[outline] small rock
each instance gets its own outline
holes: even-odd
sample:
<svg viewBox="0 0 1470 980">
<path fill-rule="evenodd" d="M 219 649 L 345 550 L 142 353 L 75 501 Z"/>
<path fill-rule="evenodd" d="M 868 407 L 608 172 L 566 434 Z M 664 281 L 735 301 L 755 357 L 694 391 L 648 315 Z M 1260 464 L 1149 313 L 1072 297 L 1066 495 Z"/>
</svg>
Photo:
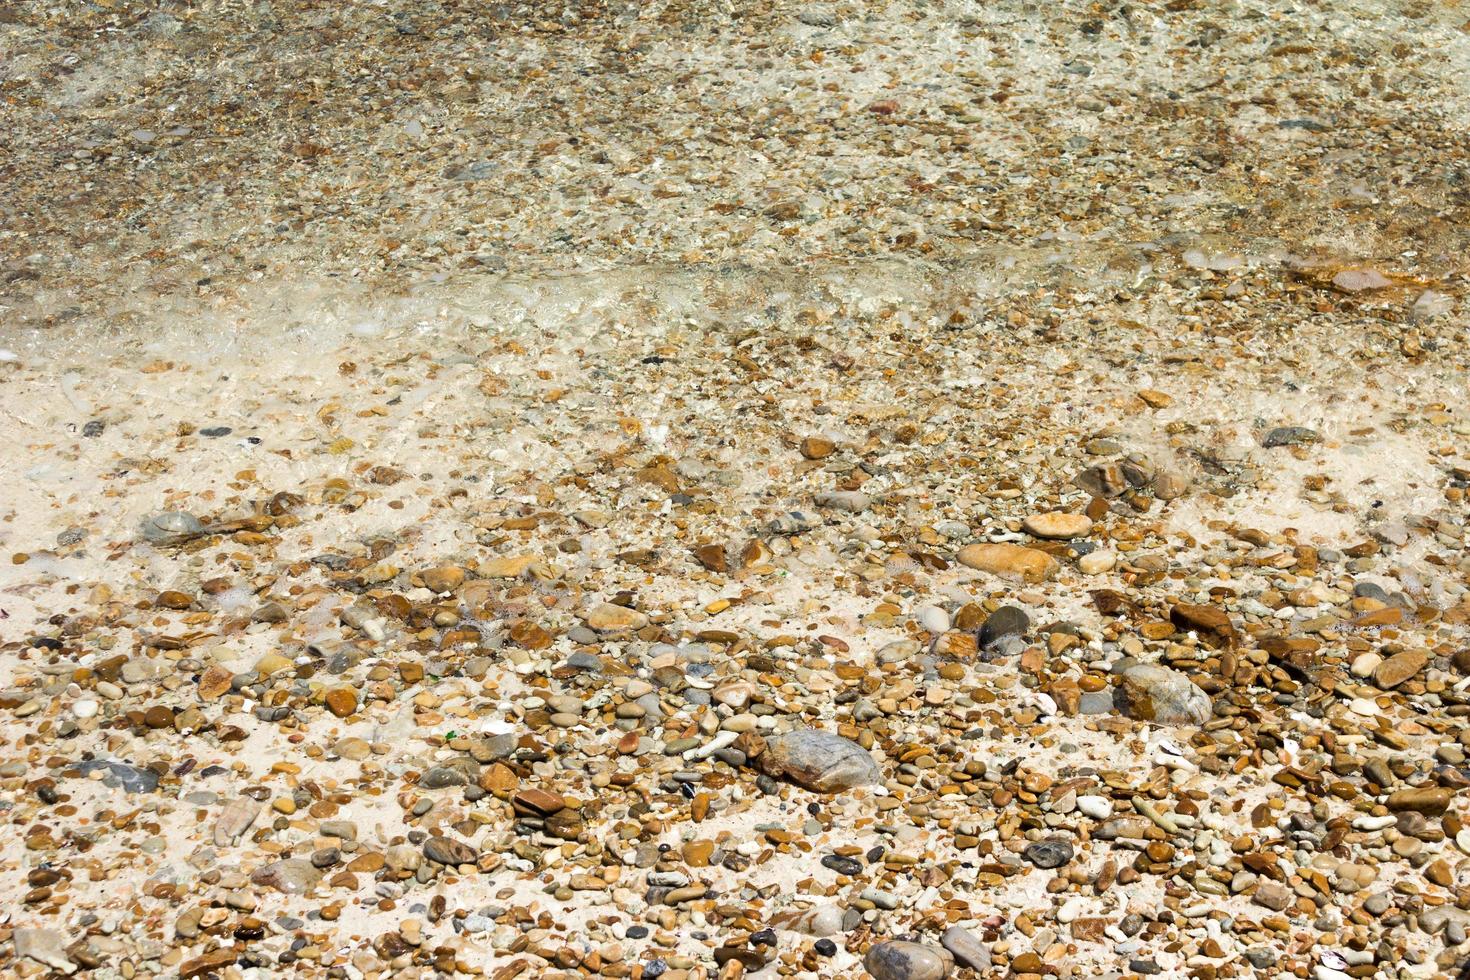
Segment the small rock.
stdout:
<svg viewBox="0 0 1470 980">
<path fill-rule="evenodd" d="M 440 836 L 427 838 L 423 845 L 423 856 L 429 860 L 444 865 L 456 866 L 475 863 L 478 859 L 478 852 L 474 847 L 459 841 Z"/>
<path fill-rule="evenodd" d="M 1378 664 L 1372 673 L 1374 683 L 1380 688 L 1386 690 L 1397 687 L 1416 675 L 1427 665 L 1429 658 L 1427 651 L 1416 649 L 1399 652 Z"/>
<path fill-rule="evenodd" d="M 1051 578 L 1057 573 L 1060 565 L 1050 555 L 1039 550 L 1011 544 L 978 543 L 965 546 L 957 555 L 959 561 L 970 568 L 1004 577 L 1021 579 L 1029 583 L 1038 583 Z"/>
<path fill-rule="evenodd" d="M 236 843 L 255 821 L 261 809 L 261 803 L 243 795 L 232 800 L 221 810 L 213 832 L 213 842 L 218 847 L 230 846 Z"/>
<path fill-rule="evenodd" d="M 1080 489 L 1099 499 L 1110 499 L 1118 497 L 1128 489 L 1129 483 L 1120 465 L 1116 463 L 1106 463 L 1090 467 L 1074 478 L 1073 483 Z"/>
<path fill-rule="evenodd" d="M 648 617 L 639 611 L 610 603 L 602 603 L 593 608 L 586 616 L 586 623 L 591 629 L 601 632 L 611 632 L 634 631 L 641 629 L 648 624 Z"/>
<path fill-rule="evenodd" d="M 1321 435 L 1316 431 L 1309 428 L 1298 426 L 1276 427 L 1267 433 L 1262 442 L 1263 447 L 1272 448 L 1287 446 L 1313 444 L 1321 441 Z"/>
<path fill-rule="evenodd" d="M 66 938 L 59 930 L 43 928 L 16 928 L 12 935 L 16 959 L 28 958 L 68 975 L 75 973 L 79 967 L 66 956 L 65 949 L 67 942 Z"/>
<path fill-rule="evenodd" d="M 1092 531 L 1093 521 L 1085 515 L 1056 511 L 1031 515 L 1023 519 L 1023 530 L 1036 537 L 1045 539 L 1064 540 L 1086 536 Z"/>
<path fill-rule="evenodd" d="M 810 436 L 803 439 L 800 444 L 799 449 L 802 456 L 810 460 L 815 460 L 825 458 L 835 452 L 836 448 L 835 442 L 823 436 Z"/>
<path fill-rule="evenodd" d="M 1334 275 L 1331 281 L 1333 286 L 1341 291 L 1350 293 L 1383 289 L 1392 285 L 1393 281 L 1376 269 L 1369 267 L 1358 267 L 1341 270 Z"/>
<path fill-rule="evenodd" d="M 876 980 L 943 980 L 953 970 L 954 958 L 948 950 L 911 942 L 891 941 L 878 944 L 870 948 L 863 961 L 864 968 Z"/>
<path fill-rule="evenodd" d="M 1006 636 L 1024 636 L 1031 626 L 1028 614 L 1018 606 L 1007 605 L 999 608 L 986 619 L 979 633 L 978 642 L 982 648 L 990 648 Z"/>
<path fill-rule="evenodd" d="M 1257 886 L 1252 896 L 1252 902 L 1274 911 L 1281 911 L 1288 907 L 1293 901 L 1293 894 L 1287 887 L 1272 881 L 1263 880 Z"/>
<path fill-rule="evenodd" d="M 869 509 L 872 503 L 871 498 L 866 494 L 859 491 L 835 491 L 816 494 L 813 498 L 814 503 L 819 507 L 850 513 L 860 513 Z"/>
<path fill-rule="evenodd" d="M 102 779 L 103 784 L 114 789 L 120 789 L 129 794 L 154 792 L 158 788 L 159 775 L 151 770 L 119 762 L 107 760 L 89 760 L 79 764 L 77 768 L 85 776 L 97 771 L 106 772 Z"/>
<path fill-rule="evenodd" d="M 834 734 L 814 729 L 803 729 L 769 739 L 765 751 L 759 758 L 760 766 L 767 775 L 786 778 L 811 791 L 825 793 L 834 793 L 879 782 L 882 778 L 880 769 L 869 753 L 853 742 Z"/>
<path fill-rule="evenodd" d="M 1164 501 L 1169 501 L 1185 496 L 1191 487 L 1191 481 L 1188 475 L 1178 470 L 1161 466 L 1155 473 L 1150 482 L 1150 488 L 1157 499 Z"/>
<path fill-rule="evenodd" d="M 1154 664 L 1137 664 L 1123 671 L 1120 684 L 1115 690 L 1115 701 L 1120 711 L 1127 717 L 1164 725 L 1203 725 L 1212 715 L 1210 697 L 1183 674 Z"/>
<path fill-rule="evenodd" d="M 325 695 L 324 702 L 331 713 L 338 718 L 345 718 L 351 715 L 357 710 L 358 701 L 356 692 L 349 688 L 338 687 L 330 690 Z"/>
<path fill-rule="evenodd" d="M 1074 855 L 1074 848 L 1066 839 L 1053 838 L 1028 845 L 1022 853 L 1025 858 L 1038 868 L 1047 869 L 1057 868 L 1071 861 Z"/>
<path fill-rule="evenodd" d="M 1437 816 L 1445 812 L 1454 796 L 1454 790 L 1447 787 L 1433 786 L 1427 786 L 1399 790 L 1389 795 L 1386 804 L 1391 812 L 1416 812 L 1431 816 Z"/>
<path fill-rule="evenodd" d="M 145 540 L 154 544 L 177 544 L 206 533 L 206 527 L 198 518 L 189 513 L 181 511 L 167 511 L 152 515 L 144 519 L 141 526 L 141 533 Z"/>
<path fill-rule="evenodd" d="M 959 965 L 983 973 L 991 968 L 991 954 L 988 946 L 970 931 L 958 926 L 951 926 L 941 935 L 940 944 L 952 954 Z"/>
<path fill-rule="evenodd" d="M 234 674 L 222 665 L 214 664 L 208 667 L 200 677 L 197 689 L 200 698 L 205 701 L 213 701 L 231 690 Z"/>
<path fill-rule="evenodd" d="M 455 565 L 443 565 L 428 569 L 421 573 L 421 578 L 426 588 L 440 594 L 452 592 L 459 588 L 465 580 L 465 569 Z"/>
<path fill-rule="evenodd" d="M 1199 604 L 1177 603 L 1170 609 L 1170 619 L 1178 629 L 1193 631 L 1212 646 L 1233 644 L 1237 638 L 1237 633 L 1228 614 L 1220 607 Z"/>
<path fill-rule="evenodd" d="M 255 871 L 250 879 L 253 884 L 274 889 L 284 894 L 299 895 L 308 893 L 315 887 L 322 877 L 322 872 L 307 859 L 301 858 L 289 858 L 270 863 Z"/>
</svg>

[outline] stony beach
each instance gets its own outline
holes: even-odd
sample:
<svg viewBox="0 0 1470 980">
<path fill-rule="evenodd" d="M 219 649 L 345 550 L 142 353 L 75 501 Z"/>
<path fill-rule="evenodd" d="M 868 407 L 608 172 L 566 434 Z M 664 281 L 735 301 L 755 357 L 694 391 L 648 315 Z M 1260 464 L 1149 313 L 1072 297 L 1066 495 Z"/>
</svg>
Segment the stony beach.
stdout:
<svg viewBox="0 0 1470 980">
<path fill-rule="evenodd" d="M 1450 4 L 726 4 L 0 3 L 0 897 L 0 974 L 107 978 L 863 978 L 1456 978 L 1470 965 L 1470 354 L 1470 10 Z"/>
</svg>

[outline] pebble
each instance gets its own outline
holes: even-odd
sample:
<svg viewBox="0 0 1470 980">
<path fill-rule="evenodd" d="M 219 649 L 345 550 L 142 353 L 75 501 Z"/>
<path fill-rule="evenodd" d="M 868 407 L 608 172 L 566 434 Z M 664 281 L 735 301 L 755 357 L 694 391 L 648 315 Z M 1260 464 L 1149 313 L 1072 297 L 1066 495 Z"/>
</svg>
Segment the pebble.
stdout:
<svg viewBox="0 0 1470 980">
<path fill-rule="evenodd" d="M 1084 574 L 1093 575 L 1100 575 L 1110 571 L 1116 566 L 1117 556 L 1115 552 L 1105 549 L 1098 549 L 1081 556 L 1078 560 L 1078 567 Z"/>
<path fill-rule="evenodd" d="M 1286 426 L 1272 429 L 1265 435 L 1262 441 L 1262 445 L 1267 448 L 1312 444 L 1322 441 L 1319 433 L 1312 429 L 1300 426 Z"/>
<path fill-rule="evenodd" d="M 17 959 L 29 959 L 67 975 L 75 974 L 80 967 L 66 955 L 67 938 L 56 929 L 33 927 L 15 928 L 11 936 Z"/>
<path fill-rule="evenodd" d="M 1065 840 L 1053 838 L 1028 845 L 1022 853 L 1027 860 L 1037 867 L 1045 869 L 1053 869 L 1066 864 L 1073 859 L 1074 850 L 1071 844 Z"/>
<path fill-rule="evenodd" d="M 808 790 L 823 793 L 838 793 L 877 782 L 881 779 L 881 771 L 871 755 L 855 743 L 832 733 L 813 729 L 803 729 L 769 739 L 758 761 L 764 772 L 773 777 L 788 779 Z"/>
<path fill-rule="evenodd" d="M 1202 725 L 1211 718 L 1212 708 L 1209 696 L 1183 674 L 1154 664 L 1138 664 L 1124 670 L 1120 676 L 1115 698 L 1119 710 L 1128 717 L 1164 725 Z"/>
<path fill-rule="evenodd" d="M 648 624 L 648 617 L 639 611 L 608 603 L 602 603 L 593 608 L 586 616 L 587 626 L 599 632 L 611 632 L 634 631 L 641 629 Z"/>
<path fill-rule="evenodd" d="M 1034 584 L 1053 578 L 1059 569 L 1059 565 L 1054 558 L 1042 551 L 1011 544 L 981 544 L 970 544 L 960 550 L 957 557 L 961 563 L 971 568 L 1005 578 L 1015 579 Z"/>
<path fill-rule="evenodd" d="M 216 821 L 213 833 L 213 842 L 218 848 L 234 845 L 256 820 L 261 810 L 260 803 L 248 797 L 237 797 L 226 804 L 222 809 Z"/>
<path fill-rule="evenodd" d="M 188 512 L 178 511 L 167 511 L 151 515 L 142 522 L 141 533 L 145 540 L 153 544 L 166 545 L 181 543 L 205 533 L 206 529 L 203 523 L 196 517 Z"/>
<path fill-rule="evenodd" d="M 322 872 L 307 859 L 291 858 L 266 864 L 252 874 L 250 879 L 253 884 L 273 889 L 283 894 L 292 895 L 302 895 L 308 893 L 321 881 Z"/>
<path fill-rule="evenodd" d="M 982 973 L 992 968 L 992 958 L 990 948 L 970 931 L 959 926 L 949 926 L 941 936 L 940 943 L 953 957 L 960 966 Z"/>
<path fill-rule="evenodd" d="M 1006 637 L 1015 636 L 1024 636 L 1031 627 L 1030 617 L 1018 606 L 1008 605 L 1003 606 L 987 617 L 979 632 L 978 643 L 983 648 L 990 648 Z"/>
<path fill-rule="evenodd" d="M 890 941 L 874 945 L 863 958 L 863 966 L 875 980 L 941 980 L 949 975 L 954 965 L 954 957 L 945 949 L 910 942 Z"/>
<path fill-rule="evenodd" d="M 1023 529 L 1028 533 L 1041 539 L 1066 540 L 1087 536 L 1092 531 L 1093 521 L 1085 515 L 1057 511 L 1030 515 L 1023 520 Z"/>
<path fill-rule="evenodd" d="M 1380 689 L 1390 690 L 1399 686 L 1415 676 L 1429 663 L 1429 656 L 1427 651 L 1415 649 L 1399 652 L 1376 665 L 1372 671 L 1372 679 Z"/>
</svg>

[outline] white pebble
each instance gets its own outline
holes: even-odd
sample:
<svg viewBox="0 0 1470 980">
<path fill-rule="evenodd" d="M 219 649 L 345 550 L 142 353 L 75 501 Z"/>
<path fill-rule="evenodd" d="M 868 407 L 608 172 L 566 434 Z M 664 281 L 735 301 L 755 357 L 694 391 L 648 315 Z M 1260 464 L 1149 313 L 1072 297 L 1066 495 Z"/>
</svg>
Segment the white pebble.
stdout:
<svg viewBox="0 0 1470 980">
<path fill-rule="evenodd" d="M 1071 923 L 1081 916 L 1088 904 L 1087 899 L 1079 897 L 1070 900 L 1061 906 L 1056 912 L 1056 922 L 1064 924 Z"/>
<path fill-rule="evenodd" d="M 88 699 L 76 702 L 72 708 L 72 712 L 75 717 L 79 719 L 86 719 L 94 717 L 97 713 L 99 708 L 98 702 Z"/>
<path fill-rule="evenodd" d="M 951 621 L 948 613 L 942 608 L 927 604 L 919 609 L 917 615 L 918 622 L 930 633 L 936 635 L 942 634 L 949 630 Z"/>
<path fill-rule="evenodd" d="M 1367 652 L 1354 659 L 1350 668 L 1352 674 L 1359 678 L 1366 678 L 1370 676 L 1381 662 L 1383 658 L 1377 653 Z"/>
</svg>

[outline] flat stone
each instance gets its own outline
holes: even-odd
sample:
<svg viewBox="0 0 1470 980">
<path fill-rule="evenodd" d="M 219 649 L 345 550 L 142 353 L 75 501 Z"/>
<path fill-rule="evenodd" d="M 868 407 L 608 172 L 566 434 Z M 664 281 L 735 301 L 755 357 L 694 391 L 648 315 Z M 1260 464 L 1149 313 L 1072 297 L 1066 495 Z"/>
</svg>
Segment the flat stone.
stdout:
<svg viewBox="0 0 1470 980">
<path fill-rule="evenodd" d="M 88 760 L 79 764 L 77 768 L 84 777 L 98 771 L 105 772 L 101 782 L 110 788 L 120 789 L 129 794 L 154 792 L 158 788 L 159 775 L 151 770 L 116 761 L 106 760 Z"/>
<path fill-rule="evenodd" d="M 1022 526 L 1025 531 L 1033 536 L 1045 539 L 1066 540 L 1085 536 L 1092 531 L 1093 521 L 1085 515 L 1056 511 L 1031 515 L 1024 519 Z"/>
<path fill-rule="evenodd" d="M 475 863 L 478 859 L 478 851 L 473 847 L 460 841 L 440 836 L 427 838 L 423 845 L 423 857 L 440 864 L 455 866 Z"/>
<path fill-rule="evenodd" d="M 517 812 L 542 816 L 547 816 L 559 812 L 567 806 L 566 799 L 557 793 L 537 788 L 531 788 L 519 791 L 512 796 L 511 802 Z"/>
<path fill-rule="evenodd" d="M 338 687 L 330 690 L 326 693 L 324 702 L 329 711 L 338 718 L 345 718 L 351 715 L 357 710 L 358 702 L 356 691 L 349 688 Z"/>
<path fill-rule="evenodd" d="M 66 937 L 57 929 L 21 927 L 14 930 L 12 937 L 16 959 L 30 959 L 68 975 L 75 973 L 80 968 L 65 954 L 65 948 L 68 944 Z"/>
<path fill-rule="evenodd" d="M 958 560 L 968 567 L 1002 577 L 1019 579 L 1029 583 L 1037 583 L 1053 578 L 1059 569 L 1057 561 L 1046 553 L 1039 550 L 1011 544 L 976 543 L 964 547 L 957 553 Z"/>
<path fill-rule="evenodd" d="M 982 973 L 991 969 L 992 962 L 990 949 L 981 939 L 968 930 L 958 926 L 950 926 L 941 936 L 940 941 L 942 946 L 951 953 L 957 964 Z"/>
<path fill-rule="evenodd" d="M 1286 426 L 1272 429 L 1265 436 L 1262 441 L 1262 446 L 1268 448 L 1313 444 L 1321 441 L 1321 435 L 1316 431 L 1307 427 L 1297 426 Z"/>
<path fill-rule="evenodd" d="M 1078 561 L 1078 567 L 1084 574 L 1093 575 L 1103 574 L 1111 570 L 1116 566 L 1117 554 L 1109 549 L 1098 549 L 1080 557 Z"/>
<path fill-rule="evenodd" d="M 521 556 L 504 556 L 492 558 L 482 563 L 478 569 L 478 573 L 485 578 L 518 578 L 529 570 L 536 561 L 535 556 L 523 555 Z"/>
<path fill-rule="evenodd" d="M 1012 605 L 1007 605 L 999 608 L 986 619 L 980 630 L 978 640 L 981 647 L 988 648 L 1007 636 L 1024 636 L 1031 626 L 1029 616 L 1022 608 Z"/>
<path fill-rule="evenodd" d="M 223 807 L 217 820 L 213 832 L 213 843 L 219 847 L 231 846 L 236 843 L 255 821 L 262 808 L 260 803 L 246 796 L 241 796 L 232 800 Z"/>
<path fill-rule="evenodd" d="M 943 980 L 953 970 L 954 958 L 948 950 L 911 942 L 891 941 L 878 944 L 870 948 L 863 961 L 864 968 L 876 980 Z"/>
<path fill-rule="evenodd" d="M 815 494 L 812 501 L 819 507 L 850 513 L 860 513 L 869 509 L 872 504 L 872 499 L 866 494 L 859 491 L 835 491 Z"/>
<path fill-rule="evenodd" d="M 799 451 L 804 458 L 811 460 L 821 459 L 833 454 L 836 450 L 836 445 L 834 441 L 824 436 L 808 436 L 802 440 L 799 446 Z"/>
<path fill-rule="evenodd" d="M 589 627 L 599 632 L 611 632 L 634 631 L 641 629 L 648 624 L 648 617 L 642 612 L 610 603 L 602 603 L 591 609 L 586 616 L 586 622 Z"/>
<path fill-rule="evenodd" d="M 1177 603 L 1170 609 L 1170 620 L 1181 630 L 1193 631 L 1212 646 L 1226 645 L 1236 643 L 1237 633 L 1228 614 L 1217 606 L 1199 604 Z"/>
<path fill-rule="evenodd" d="M 814 729 L 803 729 L 769 739 L 765 751 L 759 758 L 759 764 L 765 773 L 776 778 L 784 777 L 808 790 L 824 793 L 834 793 L 879 782 L 882 778 L 880 769 L 869 753 L 854 742 L 834 734 Z"/>
<path fill-rule="evenodd" d="M 1171 501 L 1185 496 L 1193 484 L 1188 475 L 1181 471 L 1161 466 L 1155 473 L 1150 483 L 1150 488 L 1156 498 L 1163 501 Z"/>
<path fill-rule="evenodd" d="M 1263 880 L 1257 886 L 1255 891 L 1252 895 L 1252 901 L 1256 904 L 1278 912 L 1283 910 L 1293 903 L 1294 899 L 1293 893 L 1286 887 L 1273 881 Z"/>
<path fill-rule="evenodd" d="M 1097 498 L 1106 500 L 1118 497 L 1128 489 L 1129 483 L 1120 465 L 1116 463 L 1105 463 L 1091 466 L 1072 480 L 1077 487 Z"/>
<path fill-rule="evenodd" d="M 440 594 L 454 591 L 460 587 L 465 580 L 466 574 L 464 569 L 455 565 L 442 565 L 427 569 L 421 573 L 421 578 L 426 588 Z"/>
<path fill-rule="evenodd" d="M 1213 715 L 1210 697 L 1184 675 L 1173 670 L 1152 664 L 1136 664 L 1123 672 L 1113 698 L 1120 712 L 1130 718 L 1165 725 L 1202 725 Z"/>
<path fill-rule="evenodd" d="M 253 873 L 250 879 L 253 884 L 274 889 L 284 894 L 299 895 L 308 893 L 317 885 L 322 876 L 322 871 L 314 866 L 309 860 L 301 858 L 291 858 L 267 864 Z"/>
<path fill-rule="evenodd" d="M 1336 273 L 1331 280 L 1333 286 L 1339 290 L 1350 293 L 1383 289 L 1393 285 L 1393 281 L 1376 269 L 1369 267 L 1357 267 L 1342 270 Z"/>
<path fill-rule="evenodd" d="M 234 674 L 222 665 L 215 664 L 208 667 L 200 677 L 197 687 L 199 697 L 205 701 L 213 701 L 231 690 Z"/>
<path fill-rule="evenodd" d="M 185 961 L 179 965 L 179 980 L 192 980 L 220 973 L 238 961 L 239 955 L 233 946 L 226 946 L 209 952 L 195 958 Z"/>
<path fill-rule="evenodd" d="M 1388 809 L 1393 812 L 1416 812 L 1435 817 L 1445 812 L 1454 796 L 1454 790 L 1447 787 L 1427 786 L 1398 790 L 1389 795 L 1386 802 Z"/>
<path fill-rule="evenodd" d="M 1399 652 L 1379 663 L 1372 673 L 1373 682 L 1380 688 L 1387 690 L 1397 687 L 1418 674 L 1429 662 L 1429 653 L 1421 649 L 1412 649 Z"/>
<path fill-rule="evenodd" d="M 179 511 L 169 511 L 151 515 L 142 522 L 140 530 L 144 539 L 153 544 L 164 545 L 178 544 L 206 533 L 206 527 L 199 519 L 190 513 Z"/>
<path fill-rule="evenodd" d="M 1074 848 L 1068 841 L 1058 838 L 1054 838 L 1032 843 L 1023 850 L 1022 855 L 1036 867 L 1044 869 L 1052 869 L 1066 864 L 1072 860 L 1074 855 Z"/>
</svg>

